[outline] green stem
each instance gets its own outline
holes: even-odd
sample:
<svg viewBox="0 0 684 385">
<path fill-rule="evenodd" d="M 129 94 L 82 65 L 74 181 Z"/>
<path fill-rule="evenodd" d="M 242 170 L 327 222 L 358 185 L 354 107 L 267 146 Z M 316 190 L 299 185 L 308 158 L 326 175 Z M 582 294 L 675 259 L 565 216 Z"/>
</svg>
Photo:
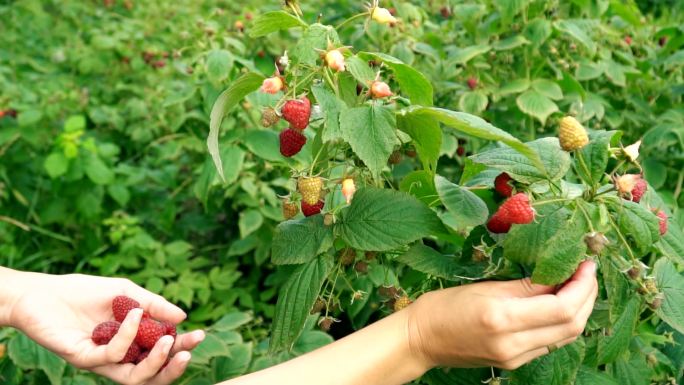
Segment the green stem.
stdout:
<svg viewBox="0 0 684 385">
<path fill-rule="evenodd" d="M 369 16 L 369 12 L 363 12 L 365 13 L 358 14 L 348 18 L 334 27 L 338 30 L 341 28 L 352 21 L 359 18 Z"/>
<path fill-rule="evenodd" d="M 589 215 L 584 208 L 581 201 L 578 201 L 577 204 L 579 211 L 581 211 L 587 222 L 590 230 L 592 233 L 595 232 L 592 221 L 591 220 Z"/>
<path fill-rule="evenodd" d="M 611 224 L 611 225 L 617 234 L 619 238 L 627 250 L 629 254 L 632 261 L 633 261 L 637 259 L 633 253 L 632 249 L 631 248 L 618 227 L 610 216 L 609 215 L 609 220 Z"/>
<path fill-rule="evenodd" d="M 533 202 L 532 205 L 534 207 L 543 205 L 553 203 L 567 202 L 573 200 L 568 198 L 567 198 L 564 198 L 560 199 L 553 199 L 537 201 Z"/>
</svg>

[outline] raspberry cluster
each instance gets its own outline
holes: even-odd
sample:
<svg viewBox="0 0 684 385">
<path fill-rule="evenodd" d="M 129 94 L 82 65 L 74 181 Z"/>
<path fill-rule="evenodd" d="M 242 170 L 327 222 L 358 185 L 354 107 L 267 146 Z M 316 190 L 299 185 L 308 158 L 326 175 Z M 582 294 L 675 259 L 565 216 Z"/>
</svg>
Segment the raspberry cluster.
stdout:
<svg viewBox="0 0 684 385">
<path fill-rule="evenodd" d="M 124 364 L 129 363 L 137 364 L 144 360 L 157 342 L 160 339 L 165 335 L 170 335 L 175 339 L 177 334 L 175 325 L 169 322 L 153 320 L 147 311 L 144 311 L 135 339 L 129 348 L 124 358 L 120 363 Z M 91 338 L 96 345 L 107 345 L 117 333 L 122 323 L 130 311 L 137 308 L 141 308 L 140 303 L 130 297 L 124 296 L 116 296 L 112 302 L 112 310 L 115 321 L 107 321 L 99 324 L 94 328 Z"/>
</svg>

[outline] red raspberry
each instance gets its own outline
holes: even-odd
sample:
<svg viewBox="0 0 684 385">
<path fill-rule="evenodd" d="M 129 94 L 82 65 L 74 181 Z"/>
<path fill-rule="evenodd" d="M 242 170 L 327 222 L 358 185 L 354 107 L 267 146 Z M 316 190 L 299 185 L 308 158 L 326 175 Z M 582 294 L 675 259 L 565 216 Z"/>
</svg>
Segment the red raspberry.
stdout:
<svg viewBox="0 0 684 385">
<path fill-rule="evenodd" d="M 291 127 L 301 130 L 305 129 L 308 126 L 311 113 L 311 105 L 309 99 L 305 96 L 297 100 L 290 100 L 285 103 L 281 110 L 281 114 L 284 119 L 290 123 Z"/>
<path fill-rule="evenodd" d="M 123 359 L 118 363 L 122 364 L 133 363 L 137 363 L 141 352 L 140 346 L 134 342 L 129 348 L 126 354 Z"/>
<path fill-rule="evenodd" d="M 474 90 L 477 86 L 478 85 L 478 81 L 476 78 L 472 77 L 470 77 L 467 81 L 468 87 L 472 90 Z"/>
<path fill-rule="evenodd" d="M 137 334 L 135 338 L 135 342 L 139 344 L 143 348 L 148 349 L 152 349 L 158 340 L 165 335 L 166 329 L 163 325 L 154 320 L 148 319 L 143 319 L 140 324 Z"/>
<path fill-rule="evenodd" d="M 528 224 L 535 220 L 535 210 L 531 207 L 528 196 L 524 193 L 517 193 L 502 204 L 495 215 L 499 215 L 502 221 L 513 224 Z"/>
<path fill-rule="evenodd" d="M 668 218 L 667 214 L 663 211 L 662 210 L 658 210 L 656 214 L 658 216 L 659 220 L 659 228 L 660 234 L 661 236 L 666 234 L 668 230 Z"/>
<path fill-rule="evenodd" d="M 297 130 L 292 128 L 288 128 L 280 133 L 279 140 L 280 138 L 280 151 L 283 156 L 287 157 L 291 157 L 295 155 L 301 151 L 302 147 L 306 144 L 307 138 L 301 132 Z"/>
<path fill-rule="evenodd" d="M 160 324 L 164 327 L 165 331 L 165 335 L 169 335 L 175 338 L 177 337 L 176 325 L 172 323 L 167 321 L 164 321 Z"/>
<path fill-rule="evenodd" d="M 495 234 L 507 233 L 510 229 L 512 225 L 511 223 L 503 221 L 500 215 L 494 214 L 490 219 L 487 225 L 488 230 Z"/>
<path fill-rule="evenodd" d="M 137 364 L 141 362 L 147 358 L 150 352 L 151 351 L 144 350 L 142 351 L 141 351 L 137 358 L 135 362 Z"/>
<path fill-rule="evenodd" d="M 112 310 L 116 321 L 121 322 L 125 319 L 129 311 L 136 308 L 140 308 L 140 303 L 129 297 L 125 296 L 116 296 L 112 302 Z"/>
<path fill-rule="evenodd" d="M 108 344 L 118 331 L 121 325 L 119 322 L 113 321 L 109 321 L 101 323 L 95 327 L 92 333 L 92 341 L 97 345 L 104 345 Z"/>
<path fill-rule="evenodd" d="M 495 189 L 501 196 L 506 197 L 511 197 L 513 192 L 513 188 L 510 183 L 513 179 L 505 172 L 498 175 L 495 179 L 494 183 Z"/>
<path fill-rule="evenodd" d="M 322 211 L 323 208 L 325 203 L 323 200 L 319 200 L 317 203 L 312 205 L 307 203 L 304 201 L 301 202 L 301 210 L 303 214 L 307 217 L 318 214 Z"/>
<path fill-rule="evenodd" d="M 643 178 L 639 178 L 636 182 L 635 186 L 631 192 L 632 200 L 633 201 L 637 203 L 639 203 L 644 195 L 648 188 L 648 184 L 647 183 Z"/>
</svg>

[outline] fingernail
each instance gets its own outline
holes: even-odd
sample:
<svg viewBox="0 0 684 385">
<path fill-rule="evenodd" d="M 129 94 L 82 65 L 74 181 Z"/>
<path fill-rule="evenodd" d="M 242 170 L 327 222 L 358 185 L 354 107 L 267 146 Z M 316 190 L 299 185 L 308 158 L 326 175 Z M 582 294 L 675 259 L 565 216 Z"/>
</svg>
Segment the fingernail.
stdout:
<svg viewBox="0 0 684 385">
<path fill-rule="evenodd" d="M 168 355 L 173 345 L 173 341 L 172 337 L 168 336 L 164 336 L 163 338 L 165 339 L 163 347 L 163 351 L 165 355 Z"/>
<path fill-rule="evenodd" d="M 597 271 L 597 263 L 594 261 L 589 261 L 590 263 L 590 269 L 591 273 L 595 275 Z"/>
<path fill-rule="evenodd" d="M 131 309 L 129 313 L 133 320 L 138 320 L 142 318 L 143 310 L 140 308 L 134 308 L 136 309 Z"/>
</svg>

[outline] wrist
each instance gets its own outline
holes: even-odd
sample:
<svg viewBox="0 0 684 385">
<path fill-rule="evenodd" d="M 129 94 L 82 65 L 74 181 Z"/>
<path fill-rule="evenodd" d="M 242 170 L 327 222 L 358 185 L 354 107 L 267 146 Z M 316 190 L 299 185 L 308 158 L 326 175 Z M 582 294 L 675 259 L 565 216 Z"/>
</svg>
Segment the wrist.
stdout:
<svg viewBox="0 0 684 385">
<path fill-rule="evenodd" d="M 430 340 L 428 325 L 425 325 L 425 315 L 428 314 L 422 306 L 426 301 L 430 301 L 430 292 L 423 295 L 413 304 L 407 308 L 405 312 L 406 324 L 407 346 L 408 344 L 409 354 L 414 362 L 425 372 L 426 372 L 438 366 L 438 364 L 429 350 L 429 343 L 425 342 Z M 429 305 L 427 309 L 431 308 Z"/>
<path fill-rule="evenodd" d="M 23 278 L 26 273 L 2 267 L 0 267 L 0 282 L 2 282 L 2 288 L 0 288 L 0 326 L 4 326 L 17 327 L 16 323 L 17 317 L 15 313 L 16 306 L 23 294 L 24 290 L 22 290 L 24 278 Z"/>
</svg>

